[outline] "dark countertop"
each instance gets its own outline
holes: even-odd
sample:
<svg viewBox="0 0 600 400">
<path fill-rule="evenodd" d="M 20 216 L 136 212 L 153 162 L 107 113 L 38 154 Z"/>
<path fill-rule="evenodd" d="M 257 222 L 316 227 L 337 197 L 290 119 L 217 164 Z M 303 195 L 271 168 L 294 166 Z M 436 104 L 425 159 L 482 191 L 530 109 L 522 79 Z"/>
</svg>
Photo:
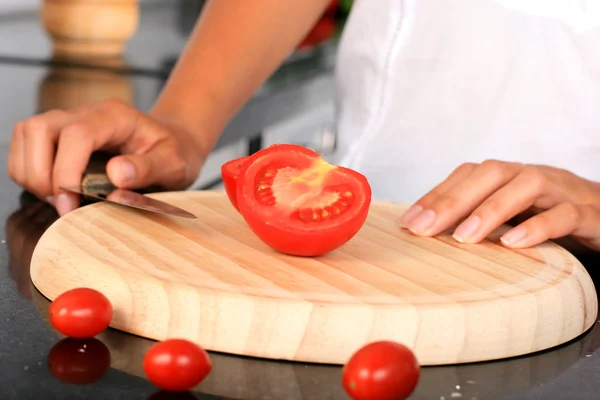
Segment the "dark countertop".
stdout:
<svg viewBox="0 0 600 400">
<path fill-rule="evenodd" d="M 0 169 L 0 223 L 4 224 L 0 247 L 0 323 L 0 399 L 147 399 L 192 398 L 314 400 L 347 399 L 341 387 L 341 367 L 268 361 L 213 353 L 214 371 L 190 398 L 161 394 L 142 376 L 141 363 L 144 352 L 154 342 L 110 329 L 98 338 L 111 353 L 111 369 L 97 382 L 85 385 L 74 385 L 61 382 L 52 375 L 48 366 L 48 353 L 61 338 L 47 323 L 46 312 L 49 302 L 33 288 L 29 279 L 29 260 L 38 238 L 56 218 L 55 210 L 23 193 L 6 175 L 6 160 L 12 127 L 15 122 L 49 107 L 76 104 L 79 98 L 74 97 L 82 82 L 93 91 L 112 90 L 118 93 L 131 94 L 133 103 L 141 109 L 147 109 L 156 97 L 165 78 L 159 74 L 135 73 L 120 75 L 100 70 L 65 69 L 50 65 L 43 50 L 35 56 L 42 61 L 35 63 L 10 59 L 0 60 Z M 447 400 L 452 399 L 478 400 L 489 399 L 598 399 L 600 390 L 600 328 L 594 326 L 590 332 L 563 346 L 538 354 L 507 360 L 467 365 L 423 368 L 420 383 L 411 399 Z M 246 140 L 269 124 L 284 118 L 306 102 L 302 91 L 328 90 L 330 86 L 330 52 L 290 61 L 238 116 L 228 129 L 228 135 L 219 143 L 222 147 Z M 598 283 L 600 255 L 580 258 Z M 3 43 L 2 22 L 0 22 L 0 53 L 7 55 L 11 47 Z M 159 20 L 170 12 L 146 15 L 146 21 Z M 141 66 L 153 56 L 139 58 Z"/>
</svg>

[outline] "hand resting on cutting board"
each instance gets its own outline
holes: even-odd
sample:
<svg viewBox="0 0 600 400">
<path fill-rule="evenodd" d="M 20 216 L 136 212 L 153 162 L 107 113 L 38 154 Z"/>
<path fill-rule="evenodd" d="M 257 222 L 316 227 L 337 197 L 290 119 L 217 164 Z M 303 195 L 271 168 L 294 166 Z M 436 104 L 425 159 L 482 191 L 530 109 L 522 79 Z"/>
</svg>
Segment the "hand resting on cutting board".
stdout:
<svg viewBox="0 0 600 400">
<path fill-rule="evenodd" d="M 588 248 L 596 251 L 600 250 L 600 184 L 582 178 L 568 171 L 546 166 L 488 160 L 480 164 L 465 163 L 458 167 L 444 180 L 412 205 L 401 218 L 401 225 L 416 235 L 433 236 L 457 224 L 453 237 L 461 243 L 478 243 L 501 225 L 514 219 L 520 222 L 502 236 L 501 241 L 506 247 L 521 248 L 533 246 L 549 239 L 556 239 L 568 236 Z"/>
</svg>

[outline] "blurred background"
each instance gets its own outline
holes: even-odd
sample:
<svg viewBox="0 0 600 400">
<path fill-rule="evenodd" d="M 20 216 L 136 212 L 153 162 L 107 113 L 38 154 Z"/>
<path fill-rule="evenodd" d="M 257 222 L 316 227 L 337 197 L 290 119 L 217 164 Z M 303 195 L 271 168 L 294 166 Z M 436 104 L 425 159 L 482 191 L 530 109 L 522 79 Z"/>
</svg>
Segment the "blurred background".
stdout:
<svg viewBox="0 0 600 400">
<path fill-rule="evenodd" d="M 204 5 L 204 0 L 1 0 L 0 5 L 0 141 L 5 157 L 15 121 L 55 108 L 69 109 L 84 104 L 110 98 L 120 98 L 144 111 L 151 107 L 175 64 Z M 287 60 L 230 123 L 206 164 L 201 176 L 194 186 L 198 188 L 220 188 L 220 165 L 229 159 L 250 153 L 276 142 L 286 142 L 303 144 L 321 152 L 326 156 L 335 152 L 335 135 L 333 97 L 333 72 L 339 36 L 352 5 L 352 0 L 332 0 L 329 7 L 307 36 L 289 56 Z"/>
</svg>

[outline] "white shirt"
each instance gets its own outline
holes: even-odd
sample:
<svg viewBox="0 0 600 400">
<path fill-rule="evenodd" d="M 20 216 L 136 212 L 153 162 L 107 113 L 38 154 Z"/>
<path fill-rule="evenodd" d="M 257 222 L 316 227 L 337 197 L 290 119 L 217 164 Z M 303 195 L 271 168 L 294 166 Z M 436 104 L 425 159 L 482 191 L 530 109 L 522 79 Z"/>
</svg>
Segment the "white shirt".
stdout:
<svg viewBox="0 0 600 400">
<path fill-rule="evenodd" d="M 493 159 L 550 165 L 566 169 L 588 179 L 600 181 L 600 0 L 355 0 L 340 46 L 336 73 L 338 132 L 341 157 L 336 162 L 362 172 L 370 181 L 375 198 L 411 203 L 439 183 L 461 163 Z"/>
</svg>

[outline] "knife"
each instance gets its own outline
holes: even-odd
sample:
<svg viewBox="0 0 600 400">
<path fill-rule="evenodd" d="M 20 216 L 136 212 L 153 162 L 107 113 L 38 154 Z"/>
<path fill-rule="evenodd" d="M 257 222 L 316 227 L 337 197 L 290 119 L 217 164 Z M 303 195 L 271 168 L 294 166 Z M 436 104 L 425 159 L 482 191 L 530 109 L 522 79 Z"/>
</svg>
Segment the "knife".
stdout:
<svg viewBox="0 0 600 400">
<path fill-rule="evenodd" d="M 96 152 L 91 156 L 79 186 L 59 187 L 63 190 L 82 195 L 87 200 L 91 199 L 99 201 L 103 201 L 147 211 L 191 219 L 197 219 L 196 216 L 184 210 L 170 204 L 145 196 L 143 193 L 158 191 L 158 189 L 154 190 L 150 187 L 139 191 L 135 191 L 118 188 L 112 184 L 106 173 L 106 165 L 113 155 L 102 152 Z"/>
</svg>

